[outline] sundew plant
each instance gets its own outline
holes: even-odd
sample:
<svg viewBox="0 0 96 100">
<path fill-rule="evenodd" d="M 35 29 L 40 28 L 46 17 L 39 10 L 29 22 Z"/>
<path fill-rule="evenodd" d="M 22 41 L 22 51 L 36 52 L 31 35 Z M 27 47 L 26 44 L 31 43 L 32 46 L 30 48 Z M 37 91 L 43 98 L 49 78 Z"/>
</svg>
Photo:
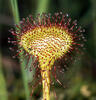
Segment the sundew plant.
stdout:
<svg viewBox="0 0 96 100">
<path fill-rule="evenodd" d="M 13 36 L 14 36 L 14 40 L 13 40 L 10 38 L 8 38 L 8 42 L 13 44 L 12 48 L 10 48 L 11 50 L 16 49 L 17 53 L 15 56 L 18 56 L 22 54 L 23 54 L 24 59 L 26 56 L 27 60 L 27 64 L 31 57 L 32 58 L 36 60 L 30 65 L 35 67 L 36 71 L 35 73 L 38 78 L 39 75 L 40 82 L 39 80 L 38 84 L 40 83 L 42 84 L 43 96 L 43 100 L 50 100 L 50 89 L 51 79 L 50 77 L 52 68 L 54 69 L 54 73 L 57 69 L 59 74 L 58 66 L 53 62 L 63 61 L 64 62 L 64 66 L 68 64 L 65 63 L 67 63 L 66 59 L 71 61 L 72 63 L 71 59 L 73 56 L 73 52 L 78 53 L 80 53 L 80 49 L 83 49 L 85 39 L 83 35 L 83 33 L 85 30 L 80 27 L 77 26 L 77 21 L 71 21 L 71 18 L 67 15 L 69 14 L 64 14 L 61 12 L 58 13 L 54 13 L 54 15 L 51 15 L 49 12 L 48 14 L 42 13 L 41 15 L 39 14 L 34 18 L 31 14 L 28 18 L 23 18 L 18 25 L 15 25 L 15 29 L 11 29 L 10 31 Z M 53 75 L 57 82 L 61 84 L 59 80 L 59 79 L 56 78 L 56 73 L 55 73 L 51 75 Z M 25 66 L 26 68 L 26 65 Z"/>
</svg>

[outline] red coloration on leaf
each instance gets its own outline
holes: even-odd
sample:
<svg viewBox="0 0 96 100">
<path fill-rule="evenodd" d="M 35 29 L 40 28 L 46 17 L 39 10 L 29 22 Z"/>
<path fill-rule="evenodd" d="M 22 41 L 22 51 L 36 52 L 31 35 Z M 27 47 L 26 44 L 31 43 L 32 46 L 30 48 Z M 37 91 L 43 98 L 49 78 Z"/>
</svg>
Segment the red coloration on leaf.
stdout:
<svg viewBox="0 0 96 100">
<path fill-rule="evenodd" d="M 14 45 L 9 49 L 12 50 L 12 51 L 17 48 L 17 54 L 14 56 L 18 56 L 21 52 L 23 56 L 23 57 L 27 59 L 26 69 L 28 66 L 28 64 L 31 57 L 32 57 L 32 61 L 34 61 L 31 64 L 32 67 L 33 65 L 36 70 L 36 75 L 34 76 L 36 80 L 36 78 L 41 78 L 37 76 L 39 75 L 40 77 L 40 71 L 41 71 L 39 67 L 38 56 L 35 58 L 34 59 L 34 55 L 30 55 L 30 53 L 23 49 L 25 48 L 22 47 L 21 38 L 22 36 L 27 33 L 39 27 L 46 27 L 50 28 L 54 26 L 59 28 L 60 30 L 61 28 L 72 37 L 72 42 L 73 40 L 71 47 L 70 45 L 70 49 L 68 49 L 67 53 L 66 53 L 61 57 L 57 59 L 56 60 L 53 66 L 54 66 L 52 71 L 53 71 L 52 73 L 56 80 L 61 86 L 62 84 L 59 80 L 56 75 L 57 72 L 55 71 L 58 71 L 58 73 L 64 73 L 64 70 L 66 70 L 68 65 L 71 64 L 71 63 L 73 59 L 71 58 L 75 58 L 73 56 L 77 54 L 75 53 L 79 53 L 81 52 L 80 49 L 83 49 L 84 43 L 84 41 L 86 41 L 83 35 L 84 29 L 81 29 L 81 27 L 77 27 L 77 22 L 76 20 L 72 22 L 70 16 L 69 18 L 68 14 L 62 14 L 62 12 L 58 13 L 55 13 L 52 17 L 50 13 L 48 14 L 43 13 L 42 15 L 38 14 L 36 18 L 33 18 L 32 15 L 31 15 L 25 19 L 24 17 L 22 20 L 23 21 L 20 21 L 19 25 L 15 25 L 16 30 L 12 29 L 10 31 L 14 37 L 14 39 L 10 38 L 8 38 L 8 43 L 10 43 Z M 37 86 L 37 82 L 38 83 L 42 81 L 37 81 L 35 87 Z M 31 48 L 33 47 L 29 48 L 29 51 L 33 49 Z M 59 48 L 59 44 L 57 43 L 56 44 Z M 52 52 L 51 50 L 50 53 L 54 52 L 54 48 Z M 32 71 L 32 70 L 31 66 L 30 69 L 28 70 Z M 43 30 L 44 29 L 41 29 L 41 33 Z M 56 40 L 59 42 L 62 42 L 58 40 Z M 43 52 L 42 56 L 44 54 Z M 46 54 L 45 57 L 47 56 Z M 32 93 L 33 95 L 33 90 Z M 54 46 L 55 48 L 55 45 Z M 50 54 L 49 55 L 50 57 Z M 54 59 L 55 61 L 55 58 Z M 50 65 L 50 62 L 49 63 Z"/>
</svg>

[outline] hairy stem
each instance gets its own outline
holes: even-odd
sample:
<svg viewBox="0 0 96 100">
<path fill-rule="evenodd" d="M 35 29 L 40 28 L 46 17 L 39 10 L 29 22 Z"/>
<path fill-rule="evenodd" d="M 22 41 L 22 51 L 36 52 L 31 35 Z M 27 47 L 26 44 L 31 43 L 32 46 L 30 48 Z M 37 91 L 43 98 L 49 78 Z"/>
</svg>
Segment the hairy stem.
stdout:
<svg viewBox="0 0 96 100">
<path fill-rule="evenodd" d="M 42 70 L 41 72 L 42 80 L 43 92 L 43 100 L 50 100 L 50 70 Z"/>
</svg>

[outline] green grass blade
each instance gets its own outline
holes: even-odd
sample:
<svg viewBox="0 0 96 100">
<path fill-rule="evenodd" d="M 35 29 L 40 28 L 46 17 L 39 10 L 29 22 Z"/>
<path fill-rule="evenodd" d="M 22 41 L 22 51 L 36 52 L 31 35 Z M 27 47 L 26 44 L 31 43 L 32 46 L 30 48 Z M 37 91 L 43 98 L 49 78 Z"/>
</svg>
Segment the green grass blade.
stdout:
<svg viewBox="0 0 96 100">
<path fill-rule="evenodd" d="M 40 13 L 41 15 L 43 12 L 47 12 L 48 11 L 48 7 L 50 0 L 39 0 L 38 3 L 37 10 L 36 14 Z"/>
<path fill-rule="evenodd" d="M 21 65 L 22 76 L 25 90 L 26 100 L 30 100 L 29 97 L 30 99 L 30 94 L 28 86 L 28 82 L 25 68 L 25 63 L 24 61 Z M 19 22 L 19 16 L 18 7 L 17 0 L 10 0 L 11 5 L 12 9 L 12 13 L 14 18 L 15 23 L 18 24 Z M 21 59 L 23 58 L 22 54 L 20 55 Z"/>
<path fill-rule="evenodd" d="M 12 8 L 12 12 L 15 23 L 18 24 L 19 22 L 19 14 L 18 9 L 17 0 L 10 0 L 11 6 Z"/>
</svg>

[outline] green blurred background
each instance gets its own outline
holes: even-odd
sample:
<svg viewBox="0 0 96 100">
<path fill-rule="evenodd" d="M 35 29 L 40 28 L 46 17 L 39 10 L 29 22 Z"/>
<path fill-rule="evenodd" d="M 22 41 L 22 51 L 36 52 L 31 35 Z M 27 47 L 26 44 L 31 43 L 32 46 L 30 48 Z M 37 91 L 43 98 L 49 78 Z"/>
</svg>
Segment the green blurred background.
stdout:
<svg viewBox="0 0 96 100">
<path fill-rule="evenodd" d="M 45 13 L 50 13 L 55 14 L 53 13 L 61 11 L 64 13 L 68 13 L 73 20 L 77 19 L 78 23 L 78 25 L 80 25 L 86 30 L 84 34 L 85 38 L 86 36 L 87 41 L 85 44 L 86 49 L 83 56 L 79 55 L 79 60 L 77 60 L 69 67 L 68 71 L 65 72 L 63 76 L 59 74 L 59 77 L 63 84 L 65 88 L 64 88 L 56 83 L 55 84 L 52 88 L 51 91 L 50 96 L 51 94 L 51 100 L 62 100 L 96 100 L 96 0 L 0 0 L 0 100 L 41 100 L 42 98 L 42 91 L 40 88 L 40 86 L 35 90 L 33 95 L 31 99 L 30 97 L 30 93 L 32 89 L 30 84 L 30 86 L 29 87 L 29 82 L 31 82 L 32 78 L 33 77 L 31 77 L 34 72 L 35 71 L 31 72 L 24 70 L 24 63 L 20 65 L 19 61 L 17 59 L 13 59 L 11 55 L 12 55 L 12 53 L 9 49 L 8 38 L 11 34 L 8 30 L 16 23 L 18 23 L 20 19 L 27 17 L 30 13 L 34 16 L 38 13 L 47 12 Z M 55 99 L 55 95 L 54 90 L 56 93 L 56 97 Z"/>
</svg>

